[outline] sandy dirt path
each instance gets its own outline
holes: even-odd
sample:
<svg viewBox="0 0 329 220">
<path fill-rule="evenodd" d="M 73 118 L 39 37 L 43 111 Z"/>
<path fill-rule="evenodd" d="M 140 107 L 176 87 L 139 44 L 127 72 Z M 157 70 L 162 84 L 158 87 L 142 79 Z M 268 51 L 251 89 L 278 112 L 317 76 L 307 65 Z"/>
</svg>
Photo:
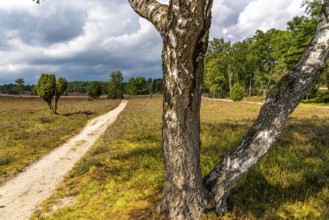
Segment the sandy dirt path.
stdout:
<svg viewBox="0 0 329 220">
<path fill-rule="evenodd" d="M 0 220 L 21 220 L 28 219 L 41 202 L 52 195 L 56 186 L 72 168 L 77 161 L 85 154 L 96 141 L 115 120 L 121 111 L 125 108 L 127 101 L 122 101 L 118 107 L 106 114 L 96 117 L 89 122 L 79 134 L 70 139 L 64 144 L 54 150 L 37 162 L 28 167 L 26 170 L 0 187 Z"/>
</svg>

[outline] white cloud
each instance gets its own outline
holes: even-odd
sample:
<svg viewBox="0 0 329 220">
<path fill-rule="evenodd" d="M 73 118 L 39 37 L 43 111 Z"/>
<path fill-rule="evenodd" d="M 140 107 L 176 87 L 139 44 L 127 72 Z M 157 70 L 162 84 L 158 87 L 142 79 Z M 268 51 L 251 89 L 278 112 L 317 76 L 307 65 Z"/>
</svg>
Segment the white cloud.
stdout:
<svg viewBox="0 0 329 220">
<path fill-rule="evenodd" d="M 41 72 L 63 73 L 70 80 L 107 80 L 110 72 L 119 69 L 128 75 L 139 74 L 149 77 L 161 77 L 161 58 L 162 40 L 152 24 L 138 16 L 131 8 L 127 0 L 86 0 L 80 4 L 75 1 L 59 0 L 53 1 L 47 0 L 38 5 L 31 0 L 0 0 L 0 61 L 0 84 L 14 81 L 16 77 L 21 77 L 30 83 L 34 83 Z M 251 35 L 259 28 L 265 29 L 270 28 L 284 28 L 286 22 L 294 16 L 303 12 L 299 7 L 301 0 L 214 0 L 211 37 L 224 37 L 233 41 L 239 40 Z M 170 0 L 158 0 L 162 3 L 168 4 Z"/>
<path fill-rule="evenodd" d="M 218 1 L 214 1 L 212 11 L 212 25 L 213 25 L 217 26 L 222 24 L 233 12 L 234 8 L 232 8 L 227 5 L 225 5 L 225 0 L 216 0 Z"/>
<path fill-rule="evenodd" d="M 32 0 L 28 1 L 16 0 L 3 0 L 1 1 L 0 2 L 0 9 L 3 10 L 7 11 L 20 10 L 33 10 L 33 6 L 35 6 L 35 4 Z"/>
<path fill-rule="evenodd" d="M 249 37 L 253 35 L 257 29 L 264 31 L 266 31 L 272 28 L 284 29 L 286 27 L 286 23 L 294 17 L 294 16 L 303 14 L 304 10 L 300 7 L 303 0 L 294 0 L 290 1 L 284 0 L 275 0 L 277 1 L 269 0 L 257 0 L 249 3 L 249 4 L 241 13 L 239 17 L 238 22 L 232 30 L 239 39 Z"/>
</svg>

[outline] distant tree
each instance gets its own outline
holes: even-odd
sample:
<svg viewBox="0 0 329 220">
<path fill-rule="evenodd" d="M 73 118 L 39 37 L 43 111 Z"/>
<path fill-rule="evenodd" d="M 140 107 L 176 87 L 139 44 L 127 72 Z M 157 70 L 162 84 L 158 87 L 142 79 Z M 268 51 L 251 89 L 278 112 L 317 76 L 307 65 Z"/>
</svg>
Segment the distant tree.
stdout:
<svg viewBox="0 0 329 220">
<path fill-rule="evenodd" d="M 111 73 L 110 80 L 108 84 L 108 98 L 113 99 L 122 99 L 124 98 L 123 93 L 124 95 L 123 73 L 122 75 L 121 71 L 115 71 Z"/>
<path fill-rule="evenodd" d="M 16 85 L 15 88 L 18 94 L 21 94 L 24 89 L 24 83 L 25 83 L 23 79 L 21 78 L 19 78 L 15 80 Z"/>
<path fill-rule="evenodd" d="M 13 84 L 4 84 L 3 86 L 2 84 L 2 89 L 1 89 L 3 93 L 10 93 L 10 95 L 12 90 L 13 92 L 13 88 L 17 85 Z"/>
<path fill-rule="evenodd" d="M 218 63 L 220 57 L 216 57 L 219 59 L 214 58 L 207 62 L 205 66 L 205 85 L 208 89 L 209 93 L 210 96 L 215 97 L 224 98 L 225 96 L 226 98 L 229 91 L 229 83 L 226 76 L 224 75 L 226 74 L 221 71 L 221 67 Z"/>
<path fill-rule="evenodd" d="M 42 73 L 38 81 L 37 88 L 37 92 L 40 97 L 48 104 L 49 108 L 51 114 L 55 113 L 54 109 L 52 105 L 52 100 L 55 94 L 56 83 L 56 79 L 54 74 L 50 74 Z"/>
<path fill-rule="evenodd" d="M 153 82 L 153 93 L 163 93 L 164 84 L 163 83 L 163 79 L 161 78 L 157 78 L 159 79 L 154 79 Z"/>
<path fill-rule="evenodd" d="M 54 113 L 57 114 L 58 101 L 60 97 L 64 94 L 67 88 L 68 84 L 67 80 L 63 78 L 59 78 L 56 80 L 55 93 L 55 102 Z"/>
<path fill-rule="evenodd" d="M 154 91 L 154 82 L 152 78 L 149 78 L 147 81 L 148 94 L 150 94 L 151 98 L 152 98 Z"/>
<path fill-rule="evenodd" d="M 102 96 L 103 94 L 107 94 L 108 96 L 108 83 L 110 82 L 106 81 L 99 81 L 99 82 L 101 85 L 101 92 Z"/>
<path fill-rule="evenodd" d="M 126 88 L 126 90 L 127 94 L 132 95 L 141 95 L 146 94 L 148 93 L 148 89 L 146 81 L 144 77 L 135 77 L 137 78 L 132 77 L 128 82 Z"/>
<path fill-rule="evenodd" d="M 24 91 L 28 91 L 31 92 L 33 85 L 34 84 L 31 85 L 29 84 L 24 86 Z"/>
<path fill-rule="evenodd" d="M 37 88 L 37 86 L 35 85 L 33 85 L 31 91 L 31 95 L 38 95 Z"/>
<path fill-rule="evenodd" d="M 209 42 L 209 46 L 207 51 L 207 55 L 205 59 L 205 77 L 204 82 L 206 90 L 208 91 L 210 96 L 223 98 L 228 96 L 230 88 L 232 83 L 236 77 L 233 77 L 234 73 L 230 67 L 230 63 L 232 62 L 232 58 L 231 54 L 232 50 L 232 46 L 230 42 L 225 42 L 224 38 L 217 39 L 216 37 L 213 41 Z"/>
<path fill-rule="evenodd" d="M 287 30 L 291 33 L 293 37 L 292 44 L 289 48 L 289 49 L 285 56 L 286 61 L 288 65 L 288 68 L 291 69 L 295 66 L 302 56 L 304 52 L 307 49 L 310 44 L 314 36 L 316 29 L 318 21 L 318 19 L 316 18 L 301 16 L 302 17 L 294 17 L 293 20 L 288 22 L 288 26 Z"/>
<path fill-rule="evenodd" d="M 67 93 L 68 92 L 69 93 L 87 93 L 87 90 L 89 86 L 92 82 L 84 81 L 72 81 L 68 83 Z"/>
<path fill-rule="evenodd" d="M 305 0 L 302 2 L 302 6 L 306 6 L 306 10 L 305 10 L 307 14 L 311 17 L 316 18 L 320 15 L 322 6 L 324 4 L 324 0 Z"/>
<path fill-rule="evenodd" d="M 101 94 L 102 90 L 101 84 L 99 82 L 95 81 L 93 81 L 89 86 L 87 92 L 88 96 L 94 99 L 98 98 Z"/>
<path fill-rule="evenodd" d="M 234 84 L 230 92 L 230 98 L 234 101 L 238 101 L 242 100 L 242 99 L 245 95 L 246 92 L 245 91 L 244 87 L 238 84 Z"/>
</svg>

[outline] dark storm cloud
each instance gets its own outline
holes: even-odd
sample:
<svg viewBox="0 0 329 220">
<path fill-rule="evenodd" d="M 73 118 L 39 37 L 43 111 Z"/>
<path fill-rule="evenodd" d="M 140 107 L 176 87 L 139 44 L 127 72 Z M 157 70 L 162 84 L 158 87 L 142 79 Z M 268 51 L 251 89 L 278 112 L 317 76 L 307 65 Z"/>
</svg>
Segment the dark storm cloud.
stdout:
<svg viewBox="0 0 329 220">
<path fill-rule="evenodd" d="M 0 56 L 0 84 L 13 82 L 18 78 L 24 78 L 27 83 L 35 83 L 42 72 L 54 73 L 70 80 L 108 80 L 110 73 L 116 70 L 122 70 L 126 79 L 133 76 L 141 75 L 145 77 L 161 77 L 161 56 L 162 42 L 160 36 L 151 24 L 138 16 L 130 7 L 127 0 L 87 0 L 79 2 L 62 0 L 50 1 L 44 1 L 39 6 L 31 1 L 11 0 L 9 1 L 0 1 Z M 291 5 L 286 0 L 215 0 L 213 10 L 213 25 L 211 31 L 211 37 L 224 37 L 233 41 L 241 39 L 257 29 L 257 23 L 247 24 L 248 18 L 252 21 L 258 20 L 251 14 L 256 14 L 257 7 L 262 7 L 264 1 L 270 4 Z M 162 3 L 168 3 L 168 0 L 161 0 Z M 269 19 L 276 16 L 269 14 Z M 287 14 L 293 14 L 293 9 Z"/>
<path fill-rule="evenodd" d="M 51 44 L 70 40 L 73 38 L 78 36 L 83 33 L 84 14 L 79 11 L 74 10 L 70 9 L 65 9 L 59 10 L 47 16 L 39 17 L 34 16 L 23 11 L 16 11 L 12 12 L 0 11 L 0 17 L 5 19 L 0 20 L 1 33 L 7 33 L 7 37 L 16 37 L 22 40 L 25 44 L 43 45 L 45 46 Z"/>
<path fill-rule="evenodd" d="M 40 39 L 44 42 L 48 44 L 56 43 L 70 40 L 82 34 L 83 32 L 84 16 L 83 12 L 76 11 L 69 9 L 64 9 L 55 14 L 55 15 L 44 20 L 42 22 L 36 29 L 41 35 L 43 39 Z"/>
</svg>

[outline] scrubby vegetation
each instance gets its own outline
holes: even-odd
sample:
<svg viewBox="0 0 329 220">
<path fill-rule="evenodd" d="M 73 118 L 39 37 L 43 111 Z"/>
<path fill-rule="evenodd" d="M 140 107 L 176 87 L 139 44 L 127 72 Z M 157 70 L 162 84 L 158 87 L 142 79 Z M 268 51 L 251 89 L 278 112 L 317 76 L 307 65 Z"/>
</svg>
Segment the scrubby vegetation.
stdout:
<svg viewBox="0 0 329 220">
<path fill-rule="evenodd" d="M 124 92 L 123 73 L 122 75 L 121 71 L 116 71 L 111 73 L 110 80 L 108 84 L 108 94 L 109 94 L 108 98 L 113 99 L 123 99 L 124 97 Z"/>
<path fill-rule="evenodd" d="M 86 156 L 80 162 L 60 186 L 54 196 L 43 203 L 43 209 L 36 212 L 34 216 L 35 220 L 42 215 L 44 219 L 157 219 L 151 211 L 161 197 L 163 186 L 163 162 L 161 150 L 161 98 L 131 98 L 125 110 Z M 286 130 L 281 138 L 269 152 L 234 189 L 229 198 L 229 212 L 222 219 L 329 219 L 329 148 L 329 125 L 328 108 L 319 108 L 299 107 L 289 120 Z M 201 117 L 202 123 L 202 144 L 201 161 L 203 174 L 207 173 L 234 144 L 238 141 L 252 123 L 259 111 L 260 105 L 250 104 L 241 102 L 237 103 L 203 100 Z M 67 199 L 75 198 L 74 202 L 68 206 L 55 211 L 51 208 Z M 208 215 L 203 219 L 218 219 L 212 215 Z"/>
<path fill-rule="evenodd" d="M 234 101 L 238 101 L 242 100 L 242 99 L 245 95 L 245 91 L 244 87 L 240 86 L 239 84 L 235 84 L 232 88 L 230 92 L 230 98 Z"/>
<path fill-rule="evenodd" d="M 116 106 L 119 102 L 102 99 L 93 102 L 89 102 L 84 99 L 63 98 L 61 108 L 61 115 L 50 116 L 47 111 L 47 106 L 38 98 L 24 98 L 0 97 L 0 128 L 1 132 L 0 139 L 0 184 L 6 179 L 14 174 L 23 170 L 25 166 L 36 160 L 46 153 L 53 149 L 73 135 L 79 132 L 89 119 L 97 115 L 107 112 Z"/>
<path fill-rule="evenodd" d="M 99 82 L 95 81 L 93 81 L 89 86 L 87 91 L 87 95 L 93 99 L 95 99 L 99 98 L 102 93 L 102 91 L 101 84 Z"/>
</svg>

